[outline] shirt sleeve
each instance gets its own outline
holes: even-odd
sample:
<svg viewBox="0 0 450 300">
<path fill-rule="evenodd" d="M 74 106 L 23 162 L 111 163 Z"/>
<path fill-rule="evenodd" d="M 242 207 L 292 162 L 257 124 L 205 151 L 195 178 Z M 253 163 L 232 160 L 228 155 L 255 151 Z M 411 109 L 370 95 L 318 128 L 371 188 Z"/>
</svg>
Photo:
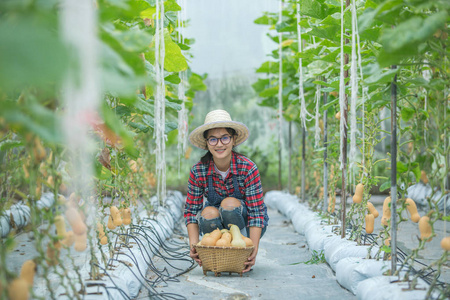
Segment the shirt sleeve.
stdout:
<svg viewBox="0 0 450 300">
<path fill-rule="evenodd" d="M 249 171 L 245 179 L 245 190 L 246 198 L 248 213 L 248 226 L 255 227 L 264 227 L 264 207 L 263 192 L 259 172 L 256 165 L 253 165 Z"/>
<path fill-rule="evenodd" d="M 197 219 L 196 217 L 198 213 L 202 208 L 203 204 L 203 200 L 204 188 L 196 175 L 195 168 L 192 168 L 190 174 L 188 182 L 188 189 L 186 201 L 184 210 L 184 214 L 185 222 L 186 226 L 191 223 L 198 223 Z"/>
</svg>

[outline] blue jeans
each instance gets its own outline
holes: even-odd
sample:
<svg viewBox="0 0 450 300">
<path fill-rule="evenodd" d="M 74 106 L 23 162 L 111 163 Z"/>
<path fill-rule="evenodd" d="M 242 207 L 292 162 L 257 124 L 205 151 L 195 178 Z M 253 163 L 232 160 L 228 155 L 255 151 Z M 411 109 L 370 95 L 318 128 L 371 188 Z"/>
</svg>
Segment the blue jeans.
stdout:
<svg viewBox="0 0 450 300">
<path fill-rule="evenodd" d="M 210 233 L 216 229 L 229 229 L 228 225 L 231 224 L 238 226 L 242 234 L 249 237 L 249 228 L 250 227 L 246 226 L 248 217 L 247 212 L 247 208 L 244 204 L 231 210 L 224 209 L 223 207 L 218 207 L 219 213 L 219 217 L 207 219 L 201 216 L 201 211 L 197 217 L 199 224 L 200 234 Z M 266 230 L 266 227 L 262 228 L 261 237 L 262 237 Z"/>
</svg>

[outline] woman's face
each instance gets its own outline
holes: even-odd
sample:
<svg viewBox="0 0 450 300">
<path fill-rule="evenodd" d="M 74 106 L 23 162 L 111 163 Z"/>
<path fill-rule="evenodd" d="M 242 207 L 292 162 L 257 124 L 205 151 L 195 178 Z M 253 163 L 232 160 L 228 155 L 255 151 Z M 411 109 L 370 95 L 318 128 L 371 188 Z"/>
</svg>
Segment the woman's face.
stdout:
<svg viewBox="0 0 450 300">
<path fill-rule="evenodd" d="M 207 145 L 208 149 L 211 153 L 215 161 L 216 160 L 223 160 L 231 158 L 232 149 L 235 143 L 234 139 L 228 131 L 224 128 L 215 128 L 217 129 L 212 129 L 208 131 L 207 136 Z M 224 145 L 221 139 L 222 138 L 226 140 L 228 136 L 232 140 L 228 144 Z M 212 139 L 217 139 L 217 144 L 214 146 L 210 145 L 209 141 Z"/>
</svg>

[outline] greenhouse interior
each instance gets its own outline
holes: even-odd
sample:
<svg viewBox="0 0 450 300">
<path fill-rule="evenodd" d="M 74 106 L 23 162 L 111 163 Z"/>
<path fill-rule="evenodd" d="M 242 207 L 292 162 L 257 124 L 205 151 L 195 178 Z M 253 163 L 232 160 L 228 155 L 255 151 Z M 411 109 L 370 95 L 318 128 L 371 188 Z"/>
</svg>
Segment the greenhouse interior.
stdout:
<svg viewBox="0 0 450 300">
<path fill-rule="evenodd" d="M 367 299 L 450 299 L 450 163 L 450 1 L 435 0 L 1 0 L 0 11 L 0 299 Z"/>
</svg>

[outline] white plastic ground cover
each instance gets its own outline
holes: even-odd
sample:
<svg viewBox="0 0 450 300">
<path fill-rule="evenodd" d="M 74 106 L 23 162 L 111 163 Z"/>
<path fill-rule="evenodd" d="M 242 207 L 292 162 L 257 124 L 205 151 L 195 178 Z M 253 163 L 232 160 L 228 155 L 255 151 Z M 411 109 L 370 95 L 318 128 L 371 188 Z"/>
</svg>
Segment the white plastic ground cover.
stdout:
<svg viewBox="0 0 450 300">
<path fill-rule="evenodd" d="M 428 207 L 428 198 L 433 194 L 433 190 L 429 184 L 424 184 L 420 182 L 409 187 L 408 186 L 407 193 L 407 197 L 413 199 L 419 207 Z M 436 203 L 440 211 L 444 211 L 444 210 L 448 213 L 450 210 L 450 194 L 448 193 L 442 197 L 442 191 L 438 190 L 434 194 L 431 199 L 432 202 Z"/>
<path fill-rule="evenodd" d="M 356 257 L 347 257 L 340 260 L 336 265 L 336 269 L 335 269 L 337 281 L 344 287 L 350 291 L 354 294 L 356 294 L 358 285 L 363 281 L 369 278 L 378 276 L 382 276 L 385 271 L 390 270 L 390 261 L 377 260 L 373 259 L 368 259 Z"/>
<path fill-rule="evenodd" d="M 394 276 L 375 276 L 362 281 L 358 284 L 356 293 L 357 299 L 372 300 L 422 300 L 426 298 L 428 288 L 428 284 L 419 278 L 418 283 L 415 290 L 410 290 L 409 282 L 404 282 L 398 281 L 398 277 Z"/>
<path fill-rule="evenodd" d="M 378 261 L 374 259 L 366 259 L 368 256 L 369 246 L 357 246 L 356 242 L 347 239 L 343 239 L 332 232 L 333 227 L 339 225 L 330 225 L 322 224 L 320 216 L 312 211 L 303 204 L 298 203 L 298 198 L 290 194 L 278 191 L 271 191 L 265 194 L 265 201 L 268 206 L 278 210 L 287 217 L 292 216 L 291 220 L 295 230 L 301 234 L 305 235 L 310 251 L 323 252 L 327 262 L 335 272 L 339 283 L 353 293 L 360 299 L 368 300 L 371 299 L 406 299 L 410 300 L 417 299 L 424 299 L 425 292 L 420 290 L 406 291 L 401 290 L 409 284 L 405 282 L 393 284 L 391 282 L 398 278 L 391 278 L 386 276 L 382 276 L 383 272 L 390 268 L 390 261 Z M 371 248 L 370 257 L 374 257 L 379 248 L 375 246 Z M 427 287 L 426 281 L 420 280 L 421 288 Z M 364 284 L 364 288 L 360 287 Z M 379 291 L 382 289 L 386 291 Z"/>
<path fill-rule="evenodd" d="M 86 294 L 83 299 L 93 299 L 97 300 L 102 299 L 134 299 L 138 294 L 144 283 L 148 266 L 147 260 L 152 253 L 160 247 L 157 241 L 156 234 L 163 240 L 170 237 L 174 229 L 175 224 L 181 217 L 182 213 L 183 197 L 181 192 L 169 192 L 164 206 L 159 206 L 154 218 L 150 219 L 145 211 L 139 212 L 132 212 L 133 224 L 138 218 L 134 217 L 138 213 L 141 221 L 139 225 L 143 232 L 135 231 L 131 235 L 135 237 L 129 240 L 131 247 L 121 247 L 120 252 L 115 254 L 113 258 L 113 267 L 111 271 L 108 267 L 107 272 L 111 277 L 104 276 L 101 280 L 95 281 L 85 280 L 89 277 L 90 267 L 89 260 L 91 251 L 89 248 L 81 253 L 71 253 L 76 265 L 80 268 L 79 272 L 84 282 L 86 290 Z M 54 289 L 58 299 L 73 299 L 73 295 L 63 295 L 66 291 L 60 284 Z M 99 263 L 103 268 L 105 267 L 99 250 L 95 247 L 94 251 Z M 48 292 L 44 286 L 34 288 L 37 295 L 43 295 Z M 156 243 L 149 244 L 144 238 L 144 232 Z M 107 245 L 104 245 L 102 250 L 107 256 L 109 252 Z M 73 283 L 78 281 L 75 272 L 71 272 L 73 275 Z M 156 203 L 156 197 L 152 197 L 151 203 Z M 109 239 L 114 239 L 114 235 L 109 235 Z M 122 292 L 117 289 L 116 286 L 122 290 Z M 67 286 L 67 282 L 63 283 Z"/>
<path fill-rule="evenodd" d="M 0 232 L 2 238 L 6 237 L 13 229 L 22 229 L 30 223 L 30 207 L 22 203 L 18 203 L 11 206 L 9 210 L 5 210 L 0 217 Z M 54 193 L 44 193 L 41 198 L 41 199 L 36 202 L 37 208 L 38 210 L 42 210 L 44 208 L 49 208 L 53 205 L 54 201 Z"/>
</svg>

